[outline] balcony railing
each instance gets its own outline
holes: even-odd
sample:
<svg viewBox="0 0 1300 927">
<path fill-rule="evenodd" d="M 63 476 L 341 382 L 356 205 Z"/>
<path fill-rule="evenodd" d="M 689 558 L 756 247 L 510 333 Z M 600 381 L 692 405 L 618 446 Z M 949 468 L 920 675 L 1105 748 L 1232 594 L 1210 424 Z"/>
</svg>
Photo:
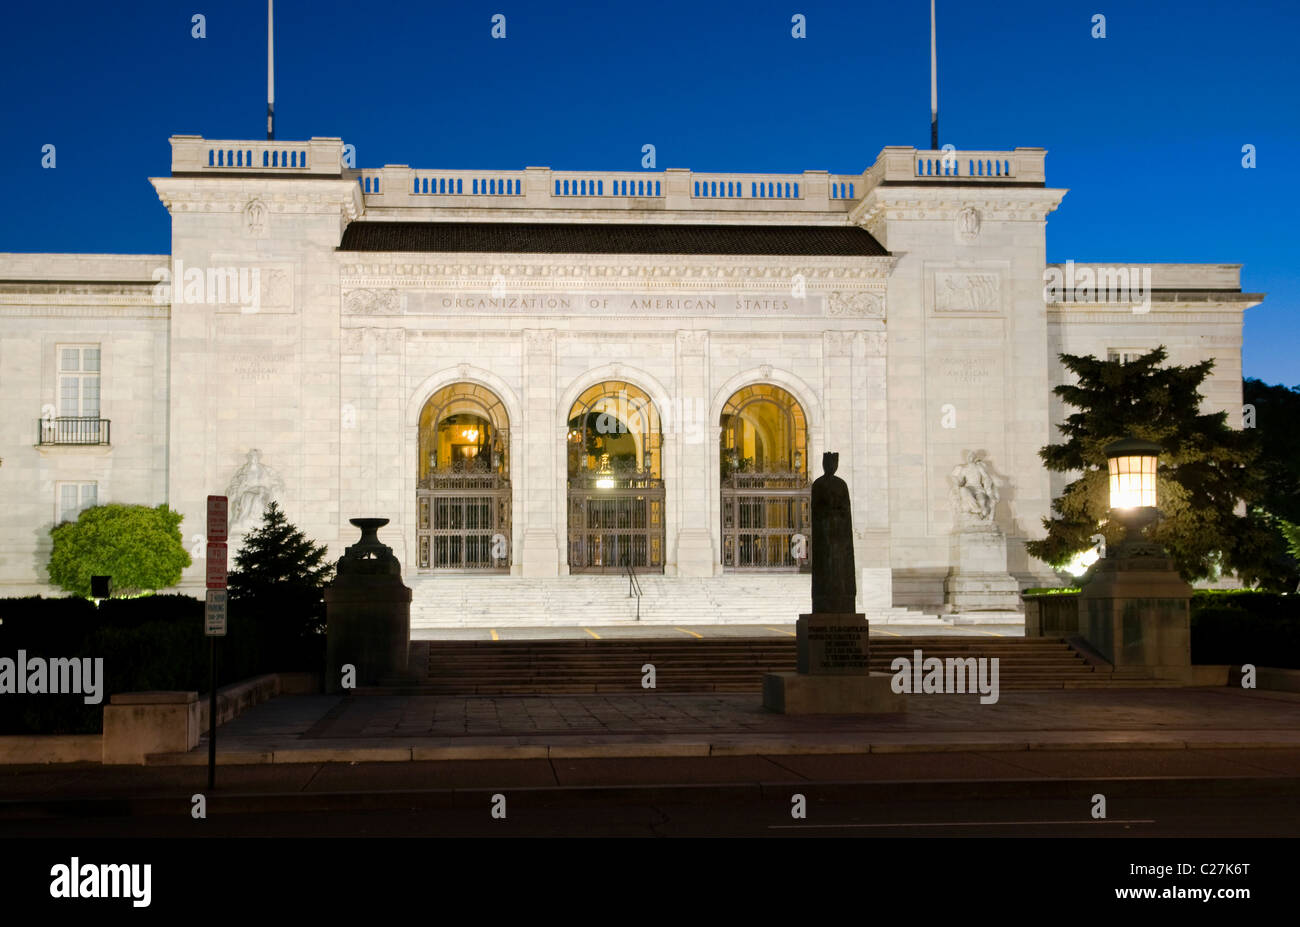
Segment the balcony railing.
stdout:
<svg viewBox="0 0 1300 927">
<path fill-rule="evenodd" d="M 110 445 L 110 420 L 93 417 L 57 417 L 38 419 L 38 445 Z"/>
</svg>

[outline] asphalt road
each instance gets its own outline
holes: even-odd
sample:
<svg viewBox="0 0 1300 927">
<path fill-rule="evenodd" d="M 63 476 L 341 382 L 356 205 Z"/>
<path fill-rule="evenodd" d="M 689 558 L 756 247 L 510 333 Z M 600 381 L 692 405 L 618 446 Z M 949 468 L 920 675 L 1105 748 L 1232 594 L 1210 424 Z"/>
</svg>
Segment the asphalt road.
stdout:
<svg viewBox="0 0 1300 927">
<path fill-rule="evenodd" d="M 806 819 L 793 819 L 789 804 L 775 799 L 759 801 L 741 799 L 675 804 L 631 799 L 625 803 L 557 801 L 544 807 L 512 807 L 507 793 L 504 819 L 492 817 L 492 802 L 485 797 L 482 807 L 265 812 L 232 814 L 213 813 L 207 820 L 194 820 L 182 809 L 170 816 L 129 817 L 115 816 L 7 821 L 0 825 L 0 838 L 143 837 L 579 837 L 1043 837 L 1289 837 L 1300 833 L 1293 796 L 1289 814 L 1280 799 L 1264 797 L 1214 799 L 1134 796 L 1108 803 L 1106 819 L 1093 819 L 1088 799 L 978 799 L 809 803 Z"/>
</svg>

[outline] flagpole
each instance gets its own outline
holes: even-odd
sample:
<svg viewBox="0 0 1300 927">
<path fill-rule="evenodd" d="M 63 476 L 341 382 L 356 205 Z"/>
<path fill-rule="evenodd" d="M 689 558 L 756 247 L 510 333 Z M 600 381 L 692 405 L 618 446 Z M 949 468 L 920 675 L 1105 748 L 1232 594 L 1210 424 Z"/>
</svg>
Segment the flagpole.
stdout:
<svg viewBox="0 0 1300 927">
<path fill-rule="evenodd" d="M 931 150 L 939 150 L 937 104 L 937 65 L 935 11 L 935 0 L 931 0 L 930 7 L 931 20 L 930 39 L 931 112 Z"/>
<path fill-rule="evenodd" d="M 268 0 L 268 83 L 267 136 L 268 140 L 274 140 L 274 60 L 273 53 L 274 49 L 273 34 L 273 0 Z"/>
</svg>

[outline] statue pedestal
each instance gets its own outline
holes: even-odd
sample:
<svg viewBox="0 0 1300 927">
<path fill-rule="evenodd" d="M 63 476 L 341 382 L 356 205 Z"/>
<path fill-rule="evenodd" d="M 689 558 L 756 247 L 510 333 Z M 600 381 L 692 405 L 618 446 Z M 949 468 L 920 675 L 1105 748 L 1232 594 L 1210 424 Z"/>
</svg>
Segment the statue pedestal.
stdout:
<svg viewBox="0 0 1300 927">
<path fill-rule="evenodd" d="M 354 518 L 349 521 L 361 530 L 362 538 L 347 549 L 338 563 L 336 577 L 324 592 L 327 611 L 327 623 L 325 688 L 327 693 L 337 694 L 343 691 L 343 666 L 352 666 L 356 687 L 375 687 L 404 682 L 409 673 L 410 609 L 413 591 L 402 583 L 400 564 L 390 548 L 378 541 L 377 533 L 389 520 L 380 518 Z"/>
<path fill-rule="evenodd" d="M 1187 679 L 1190 673 L 1190 602 L 1192 590 L 1175 569 L 1166 552 L 1155 545 L 1134 540 L 1122 544 L 1109 556 L 1098 561 L 1086 578 L 1078 598 L 1078 624 L 1080 632 L 1099 654 L 1117 668 L 1138 667 L 1150 669 L 1157 678 Z"/>
<path fill-rule="evenodd" d="M 1004 533 L 993 522 L 961 526 L 952 535 L 952 561 L 954 565 L 945 580 L 945 602 L 956 612 L 996 610 L 1001 611 L 1018 611 L 1020 607 L 1019 584 L 1006 571 L 1006 546 Z"/>
<path fill-rule="evenodd" d="M 796 627 L 797 647 L 797 672 L 765 674 L 763 686 L 764 708 L 784 714 L 861 714 L 905 711 L 905 697 L 892 691 L 891 674 L 869 672 L 869 623 L 861 613 L 813 613 L 799 616 Z"/>
</svg>

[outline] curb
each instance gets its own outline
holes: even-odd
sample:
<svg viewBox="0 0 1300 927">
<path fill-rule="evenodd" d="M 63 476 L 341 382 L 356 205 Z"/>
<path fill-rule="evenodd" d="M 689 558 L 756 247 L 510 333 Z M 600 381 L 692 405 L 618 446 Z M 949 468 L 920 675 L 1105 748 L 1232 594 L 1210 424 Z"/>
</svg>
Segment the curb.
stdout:
<svg viewBox="0 0 1300 927">
<path fill-rule="evenodd" d="M 986 780 L 878 780 L 863 782 L 820 782 L 804 780 L 695 785 L 691 784 L 597 787 L 538 787 L 406 790 L 374 792 L 209 794 L 208 815 L 242 815 L 278 812 L 307 813 L 344 813 L 380 810 L 486 809 L 497 793 L 508 795 L 512 808 L 538 809 L 579 805 L 693 805 L 769 801 L 786 808 L 793 790 L 806 796 L 809 802 L 844 803 L 867 801 L 1046 799 L 1085 800 L 1102 788 L 1109 798 L 1269 798 L 1300 797 L 1300 777 L 1143 777 L 1046 780 L 1033 778 Z M 0 801 L 0 821 L 65 818 L 190 816 L 192 798 L 188 791 L 174 795 L 131 798 L 41 799 Z"/>
<path fill-rule="evenodd" d="M 835 741 L 800 742 L 787 740 L 646 742 L 521 744 L 447 744 L 420 746 L 327 747 L 319 746 L 281 750 L 227 750 L 217 753 L 218 766 L 341 763 L 381 763 L 459 760 L 494 760 L 681 757 L 735 757 L 739 756 L 980 753 L 1038 751 L 1072 751 L 1300 749 L 1300 735 L 1288 740 L 1221 740 L 1153 739 L 1145 735 L 1125 740 L 1041 740 L 887 741 L 883 742 Z M 150 754 L 145 766 L 205 766 L 208 759 L 205 745 L 183 754 Z"/>
</svg>

